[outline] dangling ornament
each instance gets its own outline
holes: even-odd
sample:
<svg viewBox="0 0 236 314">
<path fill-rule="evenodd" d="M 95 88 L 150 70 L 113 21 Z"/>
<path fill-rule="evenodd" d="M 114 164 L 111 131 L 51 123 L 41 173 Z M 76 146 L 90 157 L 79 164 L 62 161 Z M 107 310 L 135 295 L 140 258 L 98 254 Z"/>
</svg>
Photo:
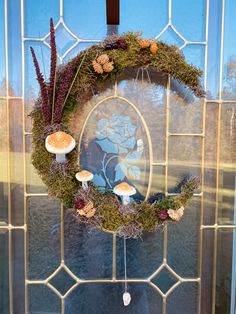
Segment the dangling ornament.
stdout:
<svg viewBox="0 0 236 314">
<path fill-rule="evenodd" d="M 128 291 L 127 282 L 127 266 L 126 249 L 126 238 L 124 235 L 124 264 L 125 280 L 125 292 L 123 294 L 123 302 L 124 306 L 128 306 L 130 304 L 131 300 L 131 295 Z"/>
<path fill-rule="evenodd" d="M 130 203 L 130 196 L 136 194 L 136 189 L 132 186 L 125 182 L 123 182 L 119 184 L 115 186 L 115 187 L 113 190 L 114 193 L 122 198 L 122 206 L 125 207 L 129 207 Z M 129 292 L 127 290 L 127 267 L 126 248 L 126 236 L 124 236 L 124 264 L 125 284 L 125 290 L 123 294 L 123 302 L 124 306 L 128 306 L 130 304 L 131 300 L 131 296 Z"/>
</svg>

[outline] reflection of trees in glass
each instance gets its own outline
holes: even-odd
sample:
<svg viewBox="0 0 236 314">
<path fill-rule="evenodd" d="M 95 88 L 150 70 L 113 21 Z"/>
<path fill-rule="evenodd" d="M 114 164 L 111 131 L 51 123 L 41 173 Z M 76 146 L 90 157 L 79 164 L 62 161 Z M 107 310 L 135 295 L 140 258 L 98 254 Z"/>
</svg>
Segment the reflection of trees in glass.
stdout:
<svg viewBox="0 0 236 314">
<path fill-rule="evenodd" d="M 225 99 L 235 100 L 236 98 L 236 59 L 233 55 L 229 58 L 229 62 L 225 65 L 225 69 L 223 79 L 223 83 L 224 87 L 222 91 L 222 98 Z"/>
</svg>

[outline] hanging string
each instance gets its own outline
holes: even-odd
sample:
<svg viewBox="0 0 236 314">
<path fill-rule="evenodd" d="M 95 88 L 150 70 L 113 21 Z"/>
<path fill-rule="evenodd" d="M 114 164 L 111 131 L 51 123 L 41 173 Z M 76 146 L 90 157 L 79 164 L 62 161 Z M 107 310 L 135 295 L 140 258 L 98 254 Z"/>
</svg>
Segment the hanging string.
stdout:
<svg viewBox="0 0 236 314">
<path fill-rule="evenodd" d="M 126 250 L 126 238 L 124 235 L 124 269 L 125 285 L 125 292 L 127 292 L 127 265 Z"/>
<path fill-rule="evenodd" d="M 124 252 L 124 278 L 125 276 L 124 286 L 123 301 L 124 306 L 128 306 L 130 304 L 131 300 L 131 296 L 129 292 L 128 293 L 127 280 L 127 266 L 126 249 L 126 238 L 124 235 L 124 248 L 123 246 Z"/>
</svg>

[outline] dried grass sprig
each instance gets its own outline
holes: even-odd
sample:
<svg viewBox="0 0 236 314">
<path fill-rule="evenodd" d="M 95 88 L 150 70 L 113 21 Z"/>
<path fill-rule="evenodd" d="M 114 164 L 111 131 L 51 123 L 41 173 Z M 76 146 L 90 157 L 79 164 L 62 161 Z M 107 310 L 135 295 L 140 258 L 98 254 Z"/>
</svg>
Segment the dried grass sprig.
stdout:
<svg viewBox="0 0 236 314">
<path fill-rule="evenodd" d="M 41 109 L 43 114 L 44 120 L 46 123 L 50 123 L 51 119 L 51 114 L 48 99 L 48 92 L 46 83 L 42 74 L 39 67 L 38 61 L 35 54 L 34 50 L 31 46 L 30 48 L 31 52 L 35 69 L 40 88 L 41 97 L 42 101 Z"/>
<path fill-rule="evenodd" d="M 61 84 L 58 88 L 53 115 L 53 119 L 54 123 L 60 123 L 64 106 L 65 102 L 66 95 L 71 84 L 71 81 L 75 75 L 75 72 L 79 64 L 80 60 L 80 56 L 77 56 L 76 58 L 71 61 L 66 71 L 64 79 Z"/>
</svg>

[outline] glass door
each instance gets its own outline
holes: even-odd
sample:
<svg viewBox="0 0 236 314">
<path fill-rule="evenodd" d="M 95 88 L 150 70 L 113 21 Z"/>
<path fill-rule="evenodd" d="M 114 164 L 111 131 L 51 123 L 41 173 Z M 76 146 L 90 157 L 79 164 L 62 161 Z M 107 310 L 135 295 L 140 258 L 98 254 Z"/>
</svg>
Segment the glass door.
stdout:
<svg viewBox="0 0 236 314">
<path fill-rule="evenodd" d="M 235 0 L 172 0 L 120 1 L 120 24 L 117 28 L 118 33 L 129 31 L 142 31 L 145 37 L 155 38 L 176 45 L 190 62 L 203 70 L 202 82 L 207 92 L 206 99 L 186 103 L 175 90 L 181 90 L 180 86 L 169 79 L 161 86 L 148 70 L 137 69 L 131 77 L 123 77 L 118 83 L 99 95 L 95 95 L 91 102 L 88 122 L 81 142 L 83 163 L 93 165 L 92 157 L 95 149 L 99 149 L 103 157 L 109 146 L 98 147 L 90 144 L 99 130 L 98 120 L 106 111 L 106 120 L 115 114 L 121 126 L 125 119 L 137 127 L 134 136 L 143 141 L 146 149 L 129 175 L 139 187 L 140 196 L 157 191 L 166 195 L 180 192 L 174 188 L 181 176 L 188 174 L 198 175 L 201 180 L 201 185 L 181 222 L 150 235 L 145 235 L 142 240 L 127 240 L 127 272 L 129 289 L 133 299 L 129 307 L 123 308 L 122 297 L 124 281 L 123 258 L 123 242 L 117 235 L 90 229 L 73 221 L 61 204 L 48 196 L 47 191 L 31 164 L 31 122 L 28 116 L 39 93 L 29 49 L 30 45 L 35 49 L 45 76 L 49 78 L 49 18 L 55 21 L 59 63 L 65 63 L 80 51 L 102 40 L 111 30 L 106 24 L 106 1 L 20 0 L 0 0 L 0 199 L 0 312 L 4 314 L 45 313 L 88 314 L 97 313 L 184 314 L 235 313 L 236 228 L 235 174 L 236 149 L 236 55 L 235 23 L 236 5 Z M 124 99 L 116 100 L 116 112 L 108 112 L 109 103 L 106 99 L 115 93 Z M 99 185 L 104 184 L 102 175 L 96 179 Z M 104 100 L 103 105 L 96 109 L 97 102 Z M 135 110 L 131 111 L 130 102 Z"/>
</svg>

